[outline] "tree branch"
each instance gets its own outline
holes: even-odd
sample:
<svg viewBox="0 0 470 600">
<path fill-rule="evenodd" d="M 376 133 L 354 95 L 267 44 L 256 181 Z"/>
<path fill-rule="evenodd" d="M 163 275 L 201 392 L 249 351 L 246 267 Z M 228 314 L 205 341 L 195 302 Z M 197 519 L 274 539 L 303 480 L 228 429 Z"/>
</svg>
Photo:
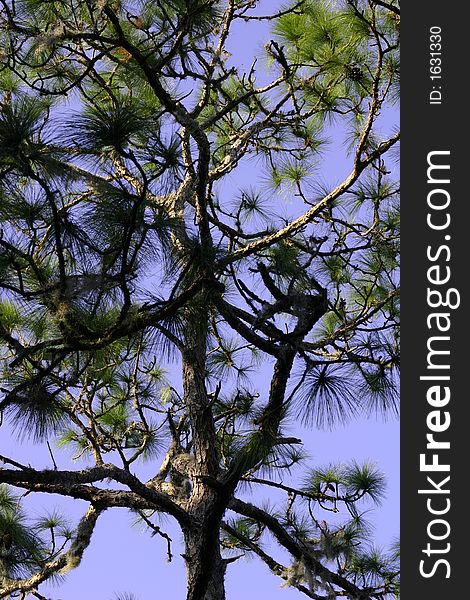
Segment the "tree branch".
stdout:
<svg viewBox="0 0 470 600">
<path fill-rule="evenodd" d="M 333 203 L 336 199 L 349 190 L 358 179 L 363 170 L 370 164 L 400 140 L 400 133 L 396 133 L 393 137 L 386 141 L 381 143 L 377 149 L 372 152 L 359 162 L 355 166 L 351 173 L 346 179 L 303 215 L 299 217 L 277 232 L 269 235 L 261 239 L 247 245 L 227 255 L 222 259 L 218 263 L 219 268 L 223 268 L 230 264 L 252 255 L 268 248 L 291 235 L 296 233 L 312 222 L 316 217 Z"/>
<path fill-rule="evenodd" d="M 182 525 L 189 525 L 192 521 L 186 512 L 181 508 L 166 494 L 156 491 L 145 485 L 130 473 L 119 468 L 112 464 L 106 464 L 81 471 L 68 471 L 48 470 L 38 471 L 31 468 L 19 470 L 0 469 L 0 483 L 5 483 L 26 489 L 59 494 L 92 501 L 100 501 L 109 506 L 127 506 L 134 509 L 137 503 L 141 509 L 151 507 L 171 515 Z M 134 494 L 129 496 L 124 492 L 113 490 L 104 490 L 86 484 L 109 479 L 127 486 Z"/>
<path fill-rule="evenodd" d="M 243 545 L 254 553 L 268 566 L 272 573 L 273 573 L 285 581 L 290 585 L 308 597 L 314 600 L 330 600 L 325 596 L 321 596 L 310 590 L 300 583 L 292 581 L 289 575 L 288 569 L 278 562 L 265 552 L 262 549 L 257 543 L 253 542 L 247 537 L 243 535 L 238 531 L 225 522 L 223 522 L 221 528 L 232 536 L 239 540 Z"/>
<path fill-rule="evenodd" d="M 308 551 L 303 543 L 296 540 L 279 522 L 275 517 L 269 514 L 253 505 L 235 498 L 230 501 L 228 508 L 239 514 L 253 519 L 266 526 L 276 539 L 280 545 L 290 552 L 292 556 L 297 559 L 305 561 L 306 565 L 318 576 L 327 582 L 335 585 L 347 592 L 354 598 L 358 600 L 374 600 L 371 595 L 350 582 L 345 578 L 330 570 L 314 557 Z"/>
<path fill-rule="evenodd" d="M 383 0 L 371 0 L 372 3 L 388 9 L 389 10 L 398 15 L 400 15 L 400 8 L 390 3 L 382 1 Z"/>
<path fill-rule="evenodd" d="M 105 508 L 97 507 L 92 505 L 88 509 L 78 526 L 69 550 L 61 555 L 55 560 L 46 564 L 43 569 L 27 579 L 13 580 L 8 580 L 0 586 L 0 598 L 8 597 L 15 592 L 29 592 L 33 590 L 41 583 L 48 579 L 55 574 L 64 574 L 79 566 L 83 555 L 90 543 L 93 532 L 98 518 Z"/>
</svg>

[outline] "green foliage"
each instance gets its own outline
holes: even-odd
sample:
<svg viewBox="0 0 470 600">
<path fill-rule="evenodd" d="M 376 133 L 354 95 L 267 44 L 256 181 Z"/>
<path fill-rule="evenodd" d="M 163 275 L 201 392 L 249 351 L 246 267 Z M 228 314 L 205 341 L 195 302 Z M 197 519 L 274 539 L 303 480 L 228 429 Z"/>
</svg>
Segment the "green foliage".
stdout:
<svg viewBox="0 0 470 600">
<path fill-rule="evenodd" d="M 70 494 L 93 505 L 76 530 L 56 509 L 30 523 L 10 488 L 0 487 L 0 577 L 13 579 L 14 595 L 22 595 L 20 577 L 43 573 L 57 559 L 67 560 L 66 570 L 79 564 L 100 510 L 125 503 L 170 549 L 171 541 L 156 517 L 169 512 L 189 536 L 194 522 L 205 531 L 204 564 L 216 564 L 217 530 L 225 527 L 219 546 L 235 554 L 257 554 L 285 584 L 326 598 L 343 597 L 354 583 L 358 597 L 390 598 L 398 590 L 395 556 L 370 549 L 371 531 L 361 512 L 384 497 L 384 478 L 375 464 L 342 464 L 310 469 L 299 487 L 294 484 L 297 471 L 309 460 L 293 425 L 328 428 L 363 413 L 396 409 L 398 352 L 399 190 L 390 156 L 399 137 L 384 138 L 381 121 L 396 99 L 399 80 L 399 17 L 375 3 L 320 0 L 291 3 L 267 21 L 261 3 L 196 0 L 6 1 L 0 27 L 0 310 L 1 426 L 48 448 L 55 468 L 54 443 L 60 466 L 67 450 L 84 462 L 79 475 L 57 468 L 42 472 L 5 456 L 0 481 L 18 481 L 27 492 Z M 266 60 L 241 65 L 231 42 L 236 27 L 249 37 L 262 23 L 271 27 L 264 47 Z M 276 563 L 263 543 L 269 532 L 295 557 L 290 568 Z M 327 162 L 336 156 L 325 151 L 330 140 L 352 170 L 341 183 Z M 257 486 L 274 502 L 240 506 L 232 499 Z M 313 572 L 318 559 L 326 571 Z M 336 512 L 330 525 L 322 519 Z"/>
<path fill-rule="evenodd" d="M 366 586 L 374 587 L 378 582 L 383 580 L 390 581 L 395 575 L 397 571 L 397 563 L 390 565 L 390 558 L 378 549 L 371 548 L 368 552 L 360 553 L 356 554 L 351 562 L 350 567 L 351 572 L 358 574 L 361 578 Z"/>
<path fill-rule="evenodd" d="M 257 543 L 262 533 L 261 529 L 255 520 L 247 518 L 229 519 L 227 523 L 233 531 L 224 531 L 222 535 L 223 545 L 226 550 L 242 550 L 249 551 L 250 547 L 242 540 L 245 539 L 253 543 Z"/>
<path fill-rule="evenodd" d="M 92 105 L 85 108 L 82 114 L 69 122 L 70 131 L 70 142 L 90 151 L 99 151 L 109 149 L 121 151 L 127 146 L 133 136 L 137 136 L 144 131 L 145 122 L 139 113 L 137 104 L 133 103 L 118 101 L 115 106 L 111 104 L 98 106 Z"/>
<path fill-rule="evenodd" d="M 67 417 L 64 411 L 65 406 L 56 389 L 50 382 L 46 382 L 31 378 L 24 378 L 20 383 L 21 391 L 11 392 L 6 405 L 6 410 L 10 417 L 13 427 L 21 438 L 30 437 L 36 441 L 40 441 L 59 431 L 67 421 Z"/>
<path fill-rule="evenodd" d="M 0 114 L 0 166 L 15 166 L 27 171 L 29 163 L 40 158 L 42 149 L 41 132 L 48 114 L 49 103 L 27 95 L 20 93 L 15 95 L 14 99 L 2 107 Z"/>
<path fill-rule="evenodd" d="M 173 28 L 177 25 L 178 21 L 184 21 L 192 39 L 197 40 L 210 34 L 213 29 L 220 23 L 221 11 L 222 7 L 220 2 L 207 2 L 203 0 L 171 0 L 165 3 L 164 9 L 160 4 L 146 0 L 142 2 L 143 10 L 144 25 L 146 20 L 151 22 L 154 26 L 161 23 L 160 27 L 171 25 Z"/>
<path fill-rule="evenodd" d="M 18 305 L 10 301 L 7 300 L 0 303 L 0 322 L 3 327 L 11 334 L 18 326 L 22 324 L 22 311 Z"/>
<path fill-rule="evenodd" d="M 332 464 L 325 467 L 311 470 L 305 478 L 303 490 L 315 496 L 320 500 L 335 503 L 340 500 L 353 504 L 363 497 L 367 497 L 377 504 L 382 500 L 385 492 L 385 478 L 375 464 L 365 463 L 361 465 L 353 461 L 349 464 Z"/>
<path fill-rule="evenodd" d="M 372 17 L 370 9 L 362 8 L 356 10 L 352 2 L 343 8 L 332 2 L 315 0 L 304 3 L 303 10 L 296 14 L 290 13 L 280 18 L 275 29 L 277 35 L 286 45 L 292 62 L 304 66 L 297 71 L 305 97 L 311 106 L 321 107 L 325 118 L 330 111 L 353 110 L 360 114 L 359 105 L 353 106 L 372 93 L 375 66 L 373 53 L 370 46 L 370 37 Z M 387 73 L 393 86 L 397 85 L 398 71 L 393 65 L 397 63 L 397 52 L 390 52 L 387 62 Z M 380 30 L 392 37 L 396 36 L 396 30 L 390 28 L 390 19 L 388 15 L 377 24 Z"/>
<path fill-rule="evenodd" d="M 310 425 L 315 423 L 318 427 L 329 427 L 338 422 L 344 422 L 358 410 L 358 400 L 351 389 L 350 383 L 344 373 L 344 369 L 333 366 L 326 365 L 322 367 L 316 366 L 307 371 L 302 392 L 298 398 L 300 416 L 305 423 Z"/>
<path fill-rule="evenodd" d="M 44 546 L 37 534 L 29 525 L 21 508 L 19 498 L 12 493 L 9 488 L 2 484 L 0 488 L 0 579 L 20 577 L 26 577 L 32 572 L 44 555 Z"/>
<path fill-rule="evenodd" d="M 357 496 L 364 494 L 377 503 L 383 498 L 385 490 L 385 479 L 381 472 L 378 470 L 376 465 L 366 463 L 362 465 L 353 462 L 346 474 L 344 482 L 347 489 L 347 495 Z"/>
<path fill-rule="evenodd" d="M 91 448 L 87 439 L 82 433 L 72 428 L 65 429 L 65 427 L 60 436 L 57 438 L 56 443 L 57 448 L 61 449 L 63 448 L 71 451 L 73 460 L 78 460 L 89 456 L 91 452 Z"/>
<path fill-rule="evenodd" d="M 66 538 L 70 538 L 69 532 L 70 530 L 70 526 L 67 520 L 61 512 L 57 509 L 56 509 L 41 517 L 35 522 L 35 529 L 38 531 L 54 532 L 54 535 L 59 535 Z"/>
<path fill-rule="evenodd" d="M 397 402 L 397 387 L 395 381 L 391 378 L 390 373 L 383 369 L 379 368 L 371 369 L 362 369 L 363 378 L 360 390 L 368 400 L 371 409 L 383 414 L 385 414 L 390 411 L 398 411 Z"/>
<path fill-rule="evenodd" d="M 122 593 L 120 593 L 115 595 L 115 600 L 136 600 L 136 596 L 134 594 L 126 592 Z"/>
</svg>

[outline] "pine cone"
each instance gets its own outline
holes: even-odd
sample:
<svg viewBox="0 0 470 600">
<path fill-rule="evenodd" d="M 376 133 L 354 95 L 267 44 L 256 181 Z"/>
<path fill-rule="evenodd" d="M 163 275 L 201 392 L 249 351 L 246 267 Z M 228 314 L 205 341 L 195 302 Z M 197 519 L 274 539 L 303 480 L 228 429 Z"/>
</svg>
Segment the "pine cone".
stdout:
<svg viewBox="0 0 470 600">
<path fill-rule="evenodd" d="M 346 65 L 345 67 L 345 71 L 346 77 L 353 81 L 360 82 L 363 78 L 363 72 L 359 66 L 357 65 Z"/>
</svg>

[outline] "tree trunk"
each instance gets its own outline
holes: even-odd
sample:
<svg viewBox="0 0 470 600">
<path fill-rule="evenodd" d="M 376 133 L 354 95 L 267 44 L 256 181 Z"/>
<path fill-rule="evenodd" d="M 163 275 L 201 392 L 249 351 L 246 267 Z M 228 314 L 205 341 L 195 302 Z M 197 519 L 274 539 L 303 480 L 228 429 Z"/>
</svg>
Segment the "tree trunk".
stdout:
<svg viewBox="0 0 470 600">
<path fill-rule="evenodd" d="M 218 531 L 210 531 L 208 526 L 188 530 L 184 532 L 186 569 L 187 573 L 187 600 L 225 600 L 225 587 L 224 583 L 226 567 L 225 561 L 221 558 L 218 537 Z"/>
<path fill-rule="evenodd" d="M 223 500 L 214 485 L 219 471 L 219 461 L 215 427 L 210 400 L 206 388 L 206 347 L 208 314 L 204 307 L 197 316 L 197 323 L 188 323 L 186 335 L 186 347 L 183 353 L 183 387 L 185 404 L 188 410 L 191 429 L 191 453 L 194 459 L 192 471 L 189 475 L 191 480 L 191 492 L 188 503 L 188 511 L 196 523 L 184 531 L 186 565 L 188 585 L 187 600 L 225 600 L 224 584 L 225 564 L 220 555 L 219 531 L 221 518 L 225 507 Z"/>
</svg>

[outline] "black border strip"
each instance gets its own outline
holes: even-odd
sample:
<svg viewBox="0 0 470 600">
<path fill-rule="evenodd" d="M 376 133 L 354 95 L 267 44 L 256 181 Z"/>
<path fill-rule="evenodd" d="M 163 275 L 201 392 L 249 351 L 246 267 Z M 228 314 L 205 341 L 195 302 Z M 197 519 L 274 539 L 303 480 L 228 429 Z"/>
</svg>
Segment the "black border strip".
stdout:
<svg viewBox="0 0 470 600">
<path fill-rule="evenodd" d="M 470 331 L 467 315 L 469 291 L 468 276 L 470 229 L 469 216 L 470 196 L 467 183 L 470 128 L 470 105 L 465 91 L 469 76 L 467 44 L 470 36 L 468 3 L 426 1 L 403 3 L 401 22 L 403 47 L 402 70 L 402 124 L 403 134 L 401 156 L 402 202 L 402 343 L 401 494 L 402 600 L 444 600 L 464 597 L 466 593 L 466 537 L 470 533 L 466 491 L 469 429 L 468 422 L 466 375 L 469 371 L 470 354 L 467 341 Z"/>
</svg>

